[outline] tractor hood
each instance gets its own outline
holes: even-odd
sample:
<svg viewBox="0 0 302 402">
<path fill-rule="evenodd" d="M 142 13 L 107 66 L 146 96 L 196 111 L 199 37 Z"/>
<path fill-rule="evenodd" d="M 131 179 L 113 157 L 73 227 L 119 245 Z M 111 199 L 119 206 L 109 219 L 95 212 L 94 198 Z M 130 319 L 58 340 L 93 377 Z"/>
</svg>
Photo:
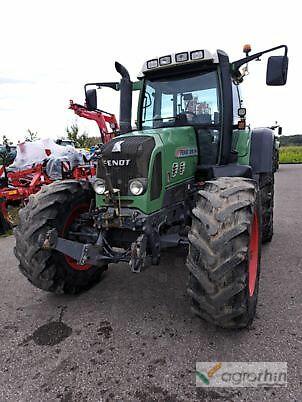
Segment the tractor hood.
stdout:
<svg viewBox="0 0 302 402">
<path fill-rule="evenodd" d="M 132 207 L 136 207 L 147 213 L 152 212 L 161 208 L 165 191 L 169 188 L 193 179 L 195 174 L 197 162 L 197 151 L 196 134 L 192 127 L 176 127 L 171 128 L 162 128 L 139 131 L 117 137 L 104 146 L 103 151 L 103 164 L 99 163 L 97 171 L 97 177 L 105 179 L 106 174 L 105 169 L 110 173 L 113 188 L 118 189 L 125 205 Z M 140 179 L 145 185 L 145 189 L 144 193 L 138 196 L 131 194 L 130 187 L 130 182 L 135 179 Z M 101 206 L 105 198 L 101 196 L 98 200 L 98 205 Z"/>
</svg>

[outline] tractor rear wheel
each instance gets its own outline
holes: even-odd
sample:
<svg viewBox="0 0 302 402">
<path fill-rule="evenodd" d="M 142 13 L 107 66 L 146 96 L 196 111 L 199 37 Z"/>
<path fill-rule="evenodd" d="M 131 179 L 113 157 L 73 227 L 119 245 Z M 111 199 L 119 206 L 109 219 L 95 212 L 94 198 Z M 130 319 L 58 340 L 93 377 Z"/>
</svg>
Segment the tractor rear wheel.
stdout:
<svg viewBox="0 0 302 402">
<path fill-rule="evenodd" d="M 254 181 L 242 178 L 224 178 L 206 182 L 203 189 L 198 192 L 198 197 L 195 208 L 193 210 L 192 225 L 189 235 L 190 244 L 187 265 L 189 272 L 188 294 L 191 298 L 193 312 L 205 320 L 225 328 L 241 328 L 249 326 L 252 322 L 255 315 L 258 292 L 260 268 L 261 244 L 261 224 L 260 201 L 258 195 L 258 186 Z"/>
<path fill-rule="evenodd" d="M 20 222 L 14 232 L 16 239 L 15 254 L 20 263 L 19 267 L 21 271 L 35 287 L 55 293 L 67 293 L 74 294 L 89 288 L 100 280 L 103 272 L 108 266 L 100 267 L 88 265 L 80 265 L 73 259 L 57 251 L 43 249 L 39 238 L 52 228 L 56 228 L 60 236 L 71 239 L 69 232 L 77 225 L 79 216 L 88 211 L 93 195 L 92 190 L 84 189 L 80 182 L 73 180 L 66 180 L 48 185 L 43 188 L 36 194 L 30 197 L 28 204 L 19 212 Z M 81 231 L 81 227 L 77 227 L 76 232 Z"/>
<path fill-rule="evenodd" d="M 279 149 L 278 149 L 275 147 L 273 151 L 273 171 L 274 173 L 278 171 L 279 169 Z"/>
<path fill-rule="evenodd" d="M 274 199 L 274 173 L 260 173 L 259 183 L 261 198 L 262 220 L 262 242 L 266 243 L 271 241 L 273 236 L 273 221 Z"/>
</svg>

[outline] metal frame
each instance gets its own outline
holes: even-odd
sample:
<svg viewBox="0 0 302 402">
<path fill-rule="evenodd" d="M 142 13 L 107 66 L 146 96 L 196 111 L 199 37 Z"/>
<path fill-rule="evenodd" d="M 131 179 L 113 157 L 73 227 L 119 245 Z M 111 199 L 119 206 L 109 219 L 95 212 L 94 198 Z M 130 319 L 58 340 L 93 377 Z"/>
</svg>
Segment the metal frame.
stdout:
<svg viewBox="0 0 302 402">
<path fill-rule="evenodd" d="M 231 63 L 231 69 L 233 73 L 236 73 L 242 65 L 243 65 L 253 60 L 257 60 L 263 55 L 267 53 L 273 52 L 273 51 L 284 48 L 284 56 L 287 56 L 288 51 L 288 47 L 285 45 L 280 45 L 254 54 L 238 60 L 234 62 Z"/>
<path fill-rule="evenodd" d="M 79 116 L 87 119 L 96 121 L 100 131 L 102 141 L 105 145 L 107 143 L 117 135 L 119 128 L 119 126 L 115 115 L 108 112 L 102 110 L 98 110 L 92 111 L 88 110 L 86 106 L 81 105 L 77 104 L 70 100 L 70 105 L 69 109 L 73 110 L 75 114 Z M 108 123 L 112 131 L 113 132 L 109 132 L 107 125 Z"/>
</svg>

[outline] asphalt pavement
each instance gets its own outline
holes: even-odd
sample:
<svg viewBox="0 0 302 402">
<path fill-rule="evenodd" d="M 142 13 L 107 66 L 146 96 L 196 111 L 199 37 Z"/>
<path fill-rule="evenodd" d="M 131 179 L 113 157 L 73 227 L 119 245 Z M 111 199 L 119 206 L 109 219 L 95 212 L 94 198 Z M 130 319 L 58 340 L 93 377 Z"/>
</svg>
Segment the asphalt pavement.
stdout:
<svg viewBox="0 0 302 402">
<path fill-rule="evenodd" d="M 186 290 L 187 272 L 184 264 L 186 252 L 180 248 L 163 253 L 161 265 L 147 268 L 140 274 L 131 273 L 127 264 L 112 265 L 101 282 L 91 290 L 76 297 L 54 295 L 34 288 L 18 270 L 16 260 L 13 253 L 14 237 L 0 238 L 0 301 L 0 402 L 11 401 L 168 401 L 302 401 L 302 371 L 301 367 L 302 347 L 302 243 L 302 165 L 281 165 L 280 170 L 276 175 L 275 230 L 273 241 L 263 247 L 262 268 L 257 316 L 250 330 L 232 331 L 219 329 L 195 317 L 191 312 Z M 195 387 L 195 361 L 286 361 L 288 365 L 288 387 L 208 389 Z"/>
</svg>

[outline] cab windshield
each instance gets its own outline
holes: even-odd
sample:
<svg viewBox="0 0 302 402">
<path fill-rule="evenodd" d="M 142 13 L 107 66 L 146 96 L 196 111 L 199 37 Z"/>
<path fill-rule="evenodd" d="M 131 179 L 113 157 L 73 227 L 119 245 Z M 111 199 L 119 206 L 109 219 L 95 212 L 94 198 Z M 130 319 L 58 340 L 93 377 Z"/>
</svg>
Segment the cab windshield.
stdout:
<svg viewBox="0 0 302 402">
<path fill-rule="evenodd" d="M 142 107 L 142 111 L 141 120 L 143 129 L 179 126 L 191 125 L 202 126 L 217 126 L 220 121 L 219 92 L 219 87 L 217 71 L 212 71 L 208 72 L 196 73 L 185 76 L 176 76 L 145 80 L 145 89 Z"/>
</svg>

